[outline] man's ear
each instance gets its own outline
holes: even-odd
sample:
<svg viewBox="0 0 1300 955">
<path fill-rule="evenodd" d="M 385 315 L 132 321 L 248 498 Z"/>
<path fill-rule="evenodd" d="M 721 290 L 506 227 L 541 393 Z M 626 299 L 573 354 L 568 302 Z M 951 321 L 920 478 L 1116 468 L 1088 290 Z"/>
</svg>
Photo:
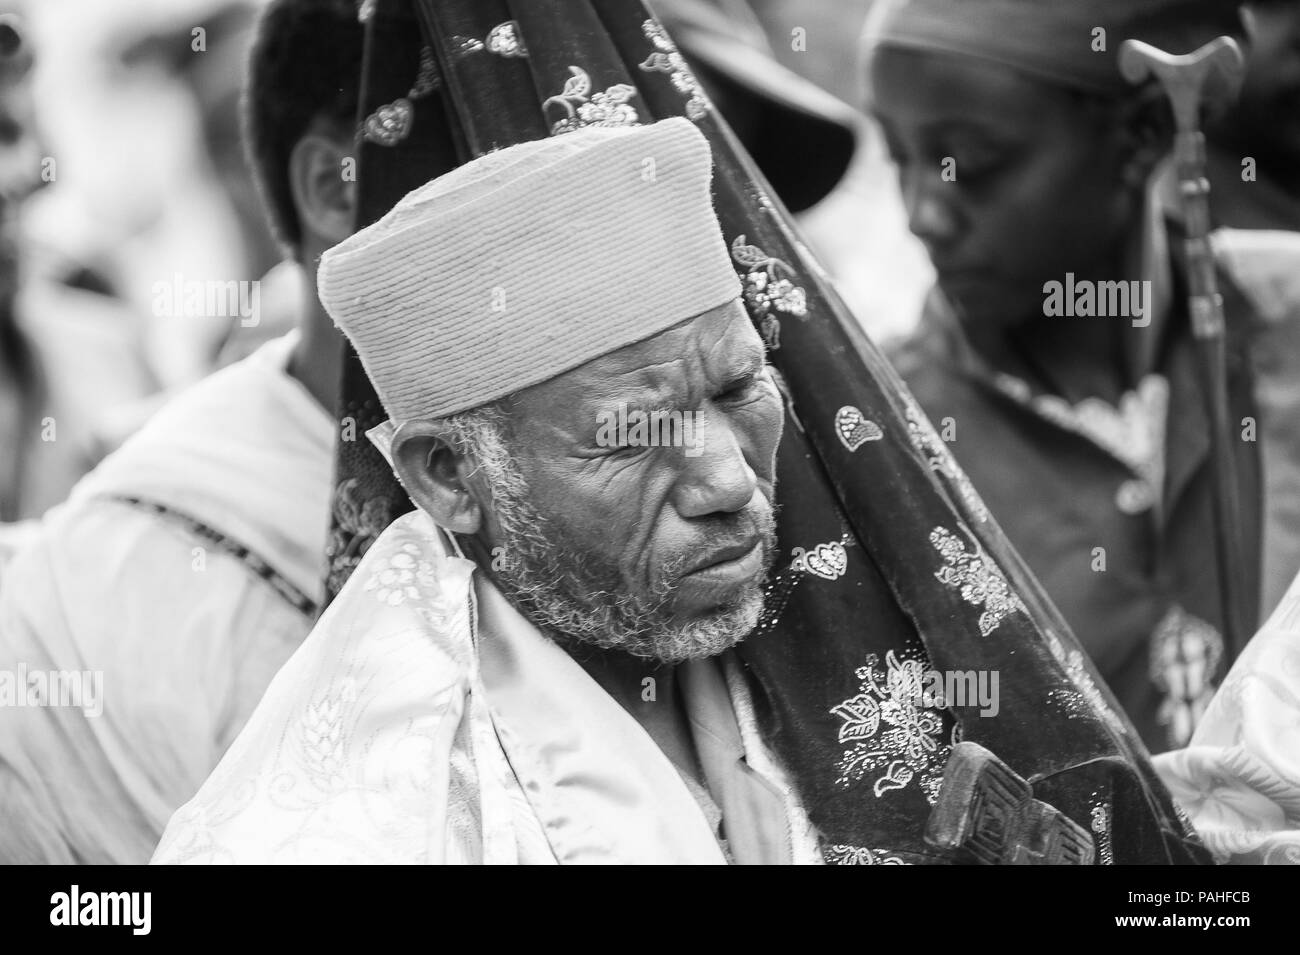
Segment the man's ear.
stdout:
<svg viewBox="0 0 1300 955">
<path fill-rule="evenodd" d="M 289 179 L 294 200 L 304 232 L 316 235 L 324 245 L 331 246 L 350 236 L 355 228 L 357 193 L 354 150 L 350 142 L 337 134 L 331 135 L 317 126 L 307 133 L 295 145 L 289 157 Z"/>
<path fill-rule="evenodd" d="M 395 470 L 403 486 L 415 504 L 431 516 L 438 525 L 448 531 L 467 536 L 476 534 L 485 523 L 485 513 L 480 498 L 485 491 L 470 478 L 472 463 L 456 452 L 450 442 L 448 433 L 429 421 L 414 419 L 400 425 L 392 439 L 390 450 Z"/>
</svg>

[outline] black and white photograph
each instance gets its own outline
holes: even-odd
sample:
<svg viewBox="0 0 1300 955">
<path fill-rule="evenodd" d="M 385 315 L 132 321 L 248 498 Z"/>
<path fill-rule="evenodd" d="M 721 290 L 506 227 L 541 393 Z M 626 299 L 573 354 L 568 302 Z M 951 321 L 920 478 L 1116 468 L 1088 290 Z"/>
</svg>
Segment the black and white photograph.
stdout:
<svg viewBox="0 0 1300 955">
<path fill-rule="evenodd" d="M 1116 937 L 1150 926 L 1233 933 L 1250 928 L 1260 889 L 1218 866 L 1300 865 L 1300 0 L 0 0 L 0 863 L 29 867 L 43 889 L 5 922 L 150 935 L 168 917 L 158 865 L 629 865 L 1143 866 L 1097 883 L 1088 919 Z M 1013 879 L 1027 907 L 1057 897 L 1055 879 Z M 881 876 L 870 887 L 903 900 L 919 886 Z"/>
</svg>

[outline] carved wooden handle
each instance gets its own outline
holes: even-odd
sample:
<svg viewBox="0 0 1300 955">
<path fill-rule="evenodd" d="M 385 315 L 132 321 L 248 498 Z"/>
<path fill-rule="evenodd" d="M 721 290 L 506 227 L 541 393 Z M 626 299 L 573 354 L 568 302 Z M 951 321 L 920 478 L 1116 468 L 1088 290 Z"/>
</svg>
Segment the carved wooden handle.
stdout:
<svg viewBox="0 0 1300 955">
<path fill-rule="evenodd" d="M 1128 39 L 1122 44 L 1119 55 L 1119 66 L 1122 74 L 1130 83 L 1139 84 L 1153 76 L 1160 82 L 1171 102 L 1179 132 L 1186 133 L 1199 129 L 1199 108 L 1204 90 L 1211 79 L 1218 78 L 1225 84 L 1227 93 L 1235 97 L 1244 77 L 1244 59 L 1237 41 L 1222 35 L 1191 53 L 1180 55 L 1170 54 L 1142 41 Z"/>
</svg>

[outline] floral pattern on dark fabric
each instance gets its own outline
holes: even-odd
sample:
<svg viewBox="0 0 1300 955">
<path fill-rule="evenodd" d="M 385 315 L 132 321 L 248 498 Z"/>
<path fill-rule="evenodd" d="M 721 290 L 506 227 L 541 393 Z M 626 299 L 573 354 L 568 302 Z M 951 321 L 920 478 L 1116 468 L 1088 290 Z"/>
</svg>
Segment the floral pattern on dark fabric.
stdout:
<svg viewBox="0 0 1300 955">
<path fill-rule="evenodd" d="M 1188 745 L 1216 690 L 1218 677 L 1226 652 L 1223 637 L 1215 627 L 1176 604 L 1171 606 L 1152 633 L 1149 648 L 1150 679 L 1163 696 L 1156 718 L 1166 730 L 1169 747 L 1173 750 Z"/>
<path fill-rule="evenodd" d="M 414 102 L 427 96 L 441 85 L 441 76 L 433 50 L 426 45 L 421 47 L 419 68 L 413 85 L 405 96 L 379 107 L 368 116 L 363 124 L 363 134 L 366 139 L 379 145 L 390 147 L 398 145 L 409 136 L 414 120 Z"/>
<path fill-rule="evenodd" d="M 825 862 L 830 865 L 906 865 L 909 864 L 896 855 L 891 854 L 886 850 L 840 844 L 823 845 L 822 851 Z"/>
<path fill-rule="evenodd" d="M 672 40 L 662 26 L 653 19 L 647 19 L 642 26 L 645 36 L 656 49 L 646 60 L 639 64 L 641 69 L 647 72 L 662 72 L 668 74 L 674 88 L 687 97 L 685 115 L 693 121 L 702 118 L 710 106 L 699 84 Z"/>
<path fill-rule="evenodd" d="M 764 593 L 764 609 L 752 636 L 756 636 L 771 630 L 778 623 L 796 585 L 807 577 L 817 577 L 833 582 L 847 572 L 848 548 L 856 546 L 856 541 L 851 533 L 847 532 L 839 540 L 817 545 L 809 549 L 797 547 L 791 549 L 791 562 L 784 568 L 770 575 Z"/>
<path fill-rule="evenodd" d="M 497 25 L 489 33 L 485 42 L 486 47 L 489 52 L 504 57 L 527 57 L 527 50 L 520 34 L 519 27 L 516 21 L 510 20 Z"/>
<path fill-rule="evenodd" d="M 805 290 L 793 282 L 797 273 L 783 260 L 767 255 L 760 247 L 746 244 L 746 235 L 738 235 L 731 245 L 731 257 L 741 267 L 742 295 L 752 317 L 758 322 L 760 331 L 769 347 L 774 350 L 779 348 L 780 326 L 776 313 L 805 317 L 807 313 L 807 300 Z"/>
<path fill-rule="evenodd" d="M 963 600 L 974 606 L 983 608 L 978 620 L 980 636 L 988 637 L 1010 614 L 1026 611 L 1024 605 L 1017 594 L 1012 591 L 1001 571 L 976 542 L 970 551 L 960 537 L 939 526 L 932 531 L 929 539 L 944 561 L 944 565 L 935 573 L 935 577 L 943 583 L 958 590 Z"/>
<path fill-rule="evenodd" d="M 1046 642 L 1055 659 L 1064 669 L 1072 685 L 1067 688 L 1056 688 L 1049 691 L 1047 700 L 1065 711 L 1068 718 L 1088 717 L 1096 712 L 1114 731 L 1127 735 L 1124 722 L 1108 705 L 1087 669 L 1082 651 L 1077 649 L 1067 651 L 1057 634 L 1049 630 L 1045 632 Z"/>
<path fill-rule="evenodd" d="M 385 147 L 393 147 L 405 140 L 410 132 L 413 119 L 413 106 L 407 98 L 399 98 L 393 102 L 380 106 L 366 118 L 363 126 L 365 139 Z"/>
<path fill-rule="evenodd" d="M 870 777 L 875 797 L 916 784 L 931 804 L 936 800 L 942 780 L 943 769 L 951 751 L 952 739 L 945 740 L 943 712 L 923 706 L 923 683 L 926 669 L 919 652 L 888 650 L 883 668 L 877 654 L 868 654 L 865 665 L 856 670 L 860 691 L 829 710 L 842 721 L 837 734 L 838 742 L 847 746 L 836 766 L 838 773 L 836 784 L 846 789 Z"/>
<path fill-rule="evenodd" d="M 570 75 L 560 94 L 547 98 L 542 105 L 544 111 L 553 104 L 561 106 L 566 112 L 566 117 L 552 124 L 551 131 L 554 136 L 591 126 L 602 127 L 623 127 L 640 125 L 640 118 L 636 110 L 629 102 L 637 93 L 635 88 L 627 84 L 615 84 L 603 91 L 592 92 L 590 76 L 578 66 L 569 66 Z"/>
<path fill-rule="evenodd" d="M 845 574 L 847 567 L 847 552 L 841 540 L 818 545 L 810 550 L 799 547 L 793 549 L 793 559 L 790 565 L 791 569 L 800 573 L 809 573 L 832 582 Z"/>
<path fill-rule="evenodd" d="M 333 524 L 327 550 L 330 566 L 328 585 L 330 592 L 337 593 L 342 587 L 373 542 L 392 520 L 391 506 L 386 498 L 360 499 L 358 478 L 347 478 L 336 487 L 333 505 Z"/>
<path fill-rule="evenodd" d="M 919 407 L 909 397 L 906 401 L 906 418 L 911 442 L 919 454 L 926 460 L 930 470 L 943 475 L 956 486 L 959 494 L 974 520 L 981 523 L 987 521 L 989 513 L 987 508 L 962 469 Z"/>
</svg>

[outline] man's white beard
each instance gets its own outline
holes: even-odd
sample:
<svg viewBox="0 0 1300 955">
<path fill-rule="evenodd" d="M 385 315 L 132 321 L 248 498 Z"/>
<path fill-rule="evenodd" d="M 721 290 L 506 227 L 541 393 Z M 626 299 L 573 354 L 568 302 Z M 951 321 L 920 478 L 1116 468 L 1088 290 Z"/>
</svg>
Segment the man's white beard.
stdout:
<svg viewBox="0 0 1300 955">
<path fill-rule="evenodd" d="M 489 486 L 501 537 L 494 551 L 493 569 L 505 592 L 530 619 L 557 640 L 604 649 L 616 649 L 657 663 L 672 664 L 714 656 L 738 644 L 757 625 L 763 606 L 762 583 L 775 551 L 775 522 L 770 505 L 733 516 L 734 521 L 762 534 L 763 573 L 738 589 L 735 596 L 705 617 L 685 622 L 675 620 L 669 610 L 675 581 L 686 562 L 684 558 L 661 568 L 649 596 L 626 594 L 617 571 L 595 566 L 578 543 L 536 509 L 528 499 L 527 483 L 501 441 L 489 440 L 477 447 L 476 461 Z"/>
</svg>

